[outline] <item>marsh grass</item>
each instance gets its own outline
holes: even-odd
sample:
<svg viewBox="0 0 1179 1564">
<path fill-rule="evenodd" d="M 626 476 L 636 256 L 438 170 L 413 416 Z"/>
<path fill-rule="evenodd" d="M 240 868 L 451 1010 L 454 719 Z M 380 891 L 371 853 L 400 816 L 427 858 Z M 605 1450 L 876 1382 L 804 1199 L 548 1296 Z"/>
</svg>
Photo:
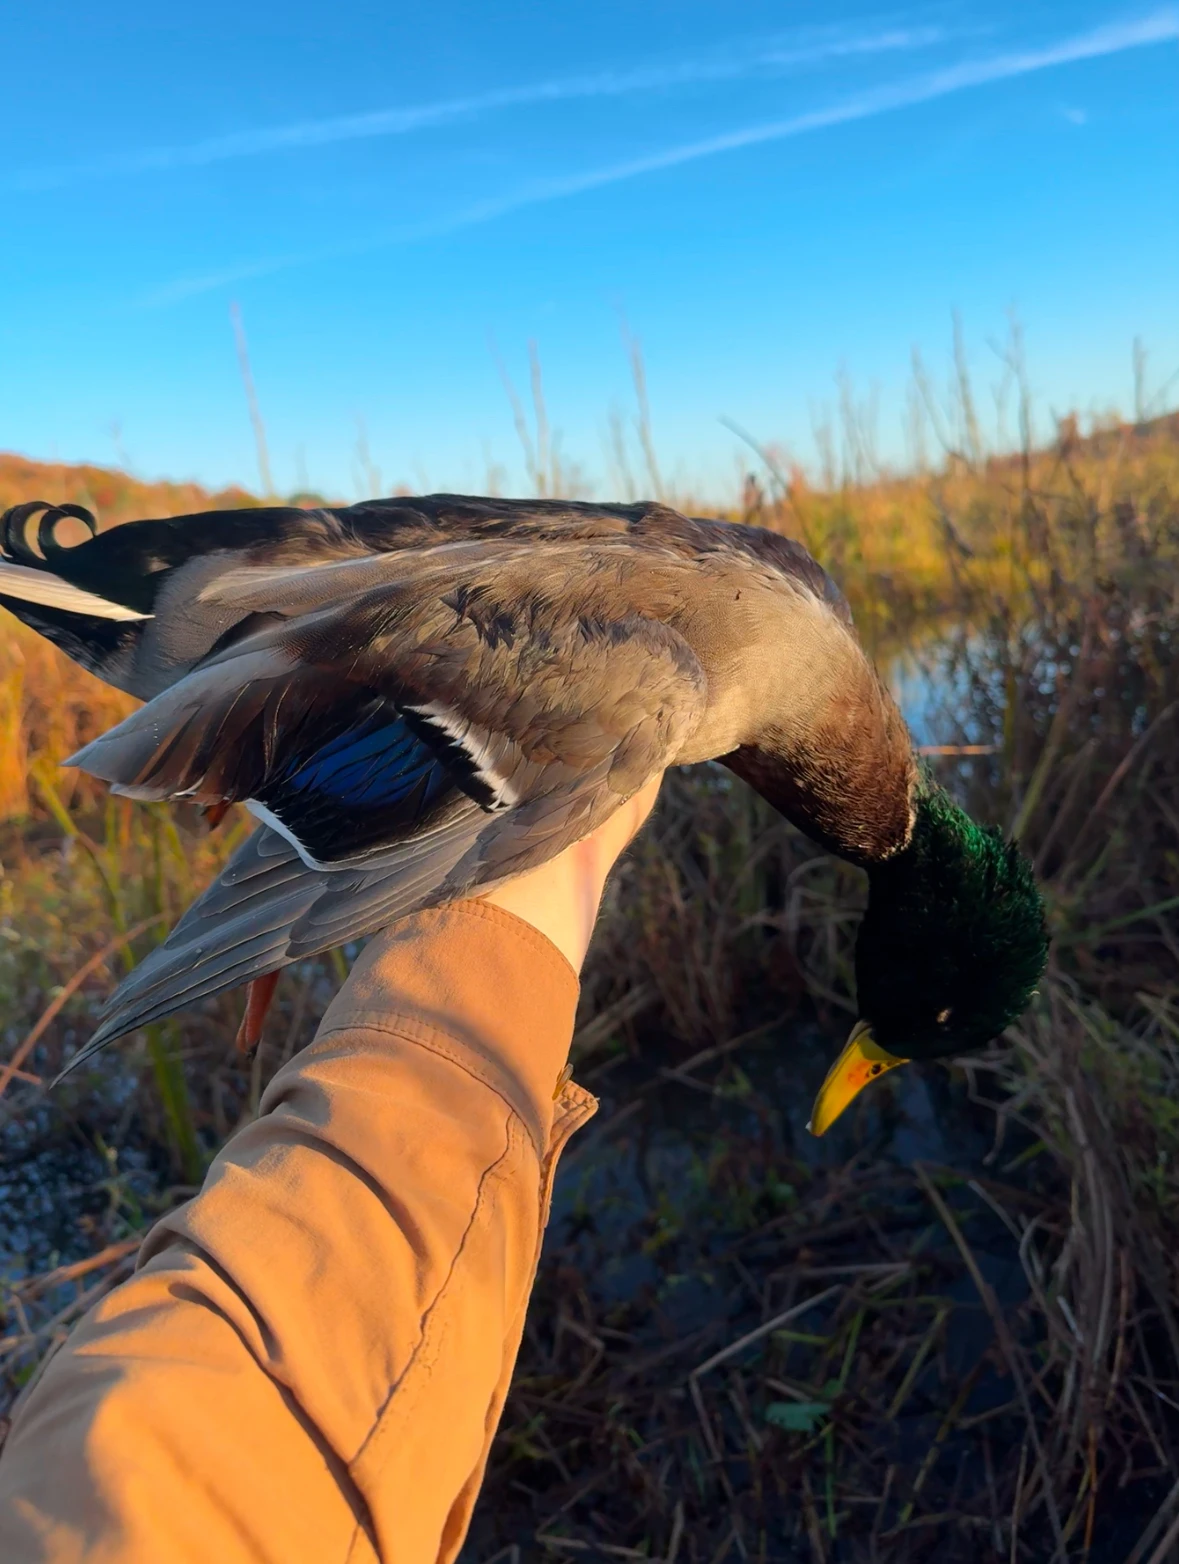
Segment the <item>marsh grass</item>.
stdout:
<svg viewBox="0 0 1179 1564">
<path fill-rule="evenodd" d="M 602 1097 L 601 1116 L 567 1154 L 518 1372 L 466 1556 L 475 1562 L 592 1557 L 678 1560 L 1082 1560 L 1163 1564 L 1179 1538 L 1179 660 L 1179 429 L 1159 420 L 1080 439 L 1067 423 L 1052 448 L 996 460 L 958 449 L 925 476 L 816 490 L 783 468 L 747 489 L 740 515 L 801 537 L 845 584 L 866 637 L 885 663 L 900 652 L 931 670 L 930 763 L 976 813 L 1019 834 L 1044 878 L 1054 938 L 1051 966 L 1030 1013 L 985 1056 L 887 1078 L 819 1145 L 803 1129 L 811 1093 L 854 1012 L 851 951 L 865 888 L 856 872 L 822 855 L 716 767 L 669 777 L 657 816 L 616 876 L 586 976 L 576 1046 L 579 1076 Z M 142 1227 L 192 1188 L 217 1145 L 255 1111 L 263 1079 L 309 1037 L 340 973 L 341 957 L 300 965 L 280 985 L 278 1011 L 253 1070 L 231 1055 L 238 1000 L 225 995 L 116 1051 L 48 1096 L 43 1085 L 84 1038 L 102 995 L 163 930 L 231 845 L 185 813 L 107 803 L 50 764 L 121 712 L 120 702 L 34 640 L 5 629 L 0 697 L 7 824 L 0 827 L 0 980 L 4 1055 L 19 1071 L 0 1074 L 6 1184 L 3 1367 L 10 1396 L 95 1296 L 125 1273 Z"/>
</svg>

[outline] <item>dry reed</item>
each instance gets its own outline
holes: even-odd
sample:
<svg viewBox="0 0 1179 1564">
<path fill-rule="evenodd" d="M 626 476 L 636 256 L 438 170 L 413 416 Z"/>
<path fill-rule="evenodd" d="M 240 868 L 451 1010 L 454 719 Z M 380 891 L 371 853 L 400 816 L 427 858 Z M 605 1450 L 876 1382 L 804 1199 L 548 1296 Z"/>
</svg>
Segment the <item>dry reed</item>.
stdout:
<svg viewBox="0 0 1179 1564">
<path fill-rule="evenodd" d="M 1035 1007 L 990 1053 L 945 1069 L 892 1075 L 818 1148 L 802 1132 L 810 1090 L 853 1010 L 851 952 L 864 887 L 714 767 L 670 778 L 657 817 L 616 878 L 585 982 L 577 1045 L 579 1076 L 602 1095 L 603 1114 L 568 1154 L 516 1379 L 466 1559 L 589 1558 L 677 1560 L 1082 1560 L 1162 1564 L 1179 1534 L 1179 1324 L 1175 1307 L 1179 1237 L 1179 442 L 1173 421 L 1081 439 L 1066 425 L 1052 449 L 989 462 L 960 452 L 926 477 L 818 492 L 788 473 L 746 491 L 747 516 L 803 537 L 846 584 L 866 634 L 884 658 L 903 648 L 935 674 L 927 720 L 942 777 L 980 814 L 1019 832 L 1045 878 L 1055 939 L 1052 964 Z M 308 1038 L 338 973 L 327 961 L 301 965 L 281 985 L 278 1018 L 252 1074 L 229 1051 L 234 1000 L 221 999 L 178 1021 L 162 1076 L 141 1039 L 48 1101 L 39 1085 L 83 1034 L 113 971 L 120 920 L 143 948 L 224 851 L 183 814 L 105 808 L 94 795 L 37 788 L 45 764 L 117 713 L 108 694 L 10 630 L 0 694 L 8 823 L 0 850 L 0 968 L 5 1058 L 21 1057 L 1 1104 L 10 1199 L 40 1217 L 5 1217 L 9 1252 L 23 1255 L 4 1284 L 0 1358 L 11 1394 L 97 1293 L 124 1273 L 137 1232 L 191 1186 L 193 1145 L 204 1158 L 255 1108 L 263 1075 Z M 186 1094 L 187 1144 L 166 1105 L 178 1069 Z M 54 1016 L 22 1051 L 39 1015 L 56 1002 Z M 86 979 L 59 995 L 88 958 Z"/>
</svg>

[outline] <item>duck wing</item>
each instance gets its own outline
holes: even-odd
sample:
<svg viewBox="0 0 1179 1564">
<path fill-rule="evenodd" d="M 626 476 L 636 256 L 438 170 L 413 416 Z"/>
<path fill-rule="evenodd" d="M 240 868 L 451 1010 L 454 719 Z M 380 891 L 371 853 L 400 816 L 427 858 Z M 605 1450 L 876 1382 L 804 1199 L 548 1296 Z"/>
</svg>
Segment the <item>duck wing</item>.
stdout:
<svg viewBox="0 0 1179 1564">
<path fill-rule="evenodd" d="M 456 899 L 542 863 L 591 831 L 681 751 L 705 709 L 706 680 L 695 655 L 675 630 L 621 607 L 616 618 L 589 622 L 546 601 L 543 614 L 523 571 L 507 582 L 491 571 L 466 586 L 468 597 L 479 588 L 480 615 L 455 614 L 455 601 L 391 586 L 261 631 L 224 650 L 73 757 L 73 762 L 133 797 L 244 803 L 265 822 L 155 952 L 117 989 L 83 1058 L 114 1037 L 211 993 L 373 931 L 418 908 Z"/>
<path fill-rule="evenodd" d="M 467 540 L 485 542 L 619 535 L 654 507 L 488 499 L 441 495 L 375 500 L 348 507 L 253 507 L 131 522 L 99 532 L 94 515 L 82 506 L 34 501 L 12 507 L 0 517 L 0 603 L 90 671 L 139 698 L 148 699 L 185 674 L 214 649 L 255 630 L 275 616 L 269 608 L 240 612 L 210 589 L 223 574 L 297 570 Z M 58 538 L 59 525 L 68 518 L 82 523 L 92 535 L 83 543 L 65 547 Z"/>
</svg>

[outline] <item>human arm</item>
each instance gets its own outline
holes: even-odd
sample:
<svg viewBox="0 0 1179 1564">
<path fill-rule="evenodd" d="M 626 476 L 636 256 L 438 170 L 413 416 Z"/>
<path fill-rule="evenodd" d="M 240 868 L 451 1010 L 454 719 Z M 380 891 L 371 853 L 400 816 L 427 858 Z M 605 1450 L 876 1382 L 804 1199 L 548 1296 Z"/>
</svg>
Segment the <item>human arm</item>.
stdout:
<svg viewBox="0 0 1179 1564">
<path fill-rule="evenodd" d="M 571 1038 L 579 970 L 608 869 L 654 803 L 654 783 L 583 843 L 485 897 L 409 918 L 370 942 L 310 1047 L 281 1069 L 265 1091 L 258 1119 L 230 1141 L 214 1162 L 200 1194 L 149 1234 L 137 1275 L 99 1302 L 55 1358 L 21 1409 L 0 1462 L 0 1555 L 10 1564 L 216 1559 L 218 1564 L 381 1559 L 416 1564 L 453 1559 L 462 1541 L 515 1361 L 558 1152 L 567 1137 L 593 1110 L 592 1098 L 570 1084 L 554 1099 Z"/>
</svg>

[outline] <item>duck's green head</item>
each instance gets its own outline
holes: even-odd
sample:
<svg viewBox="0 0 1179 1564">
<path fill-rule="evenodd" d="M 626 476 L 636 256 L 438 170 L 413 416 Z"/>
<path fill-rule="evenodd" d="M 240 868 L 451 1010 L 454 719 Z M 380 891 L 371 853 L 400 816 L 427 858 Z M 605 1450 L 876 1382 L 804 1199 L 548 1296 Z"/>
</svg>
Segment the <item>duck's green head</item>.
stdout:
<svg viewBox="0 0 1179 1564">
<path fill-rule="evenodd" d="M 856 950 L 857 997 L 861 1020 L 820 1092 L 811 1124 L 821 1134 L 866 1083 L 898 1063 L 957 1054 L 984 1046 L 1025 1010 L 1046 964 L 1048 943 L 1043 903 L 1027 857 L 996 830 L 980 827 L 938 786 L 924 777 L 917 790 L 913 831 L 909 845 L 895 857 L 869 871 L 869 906 L 859 932 Z"/>
</svg>

